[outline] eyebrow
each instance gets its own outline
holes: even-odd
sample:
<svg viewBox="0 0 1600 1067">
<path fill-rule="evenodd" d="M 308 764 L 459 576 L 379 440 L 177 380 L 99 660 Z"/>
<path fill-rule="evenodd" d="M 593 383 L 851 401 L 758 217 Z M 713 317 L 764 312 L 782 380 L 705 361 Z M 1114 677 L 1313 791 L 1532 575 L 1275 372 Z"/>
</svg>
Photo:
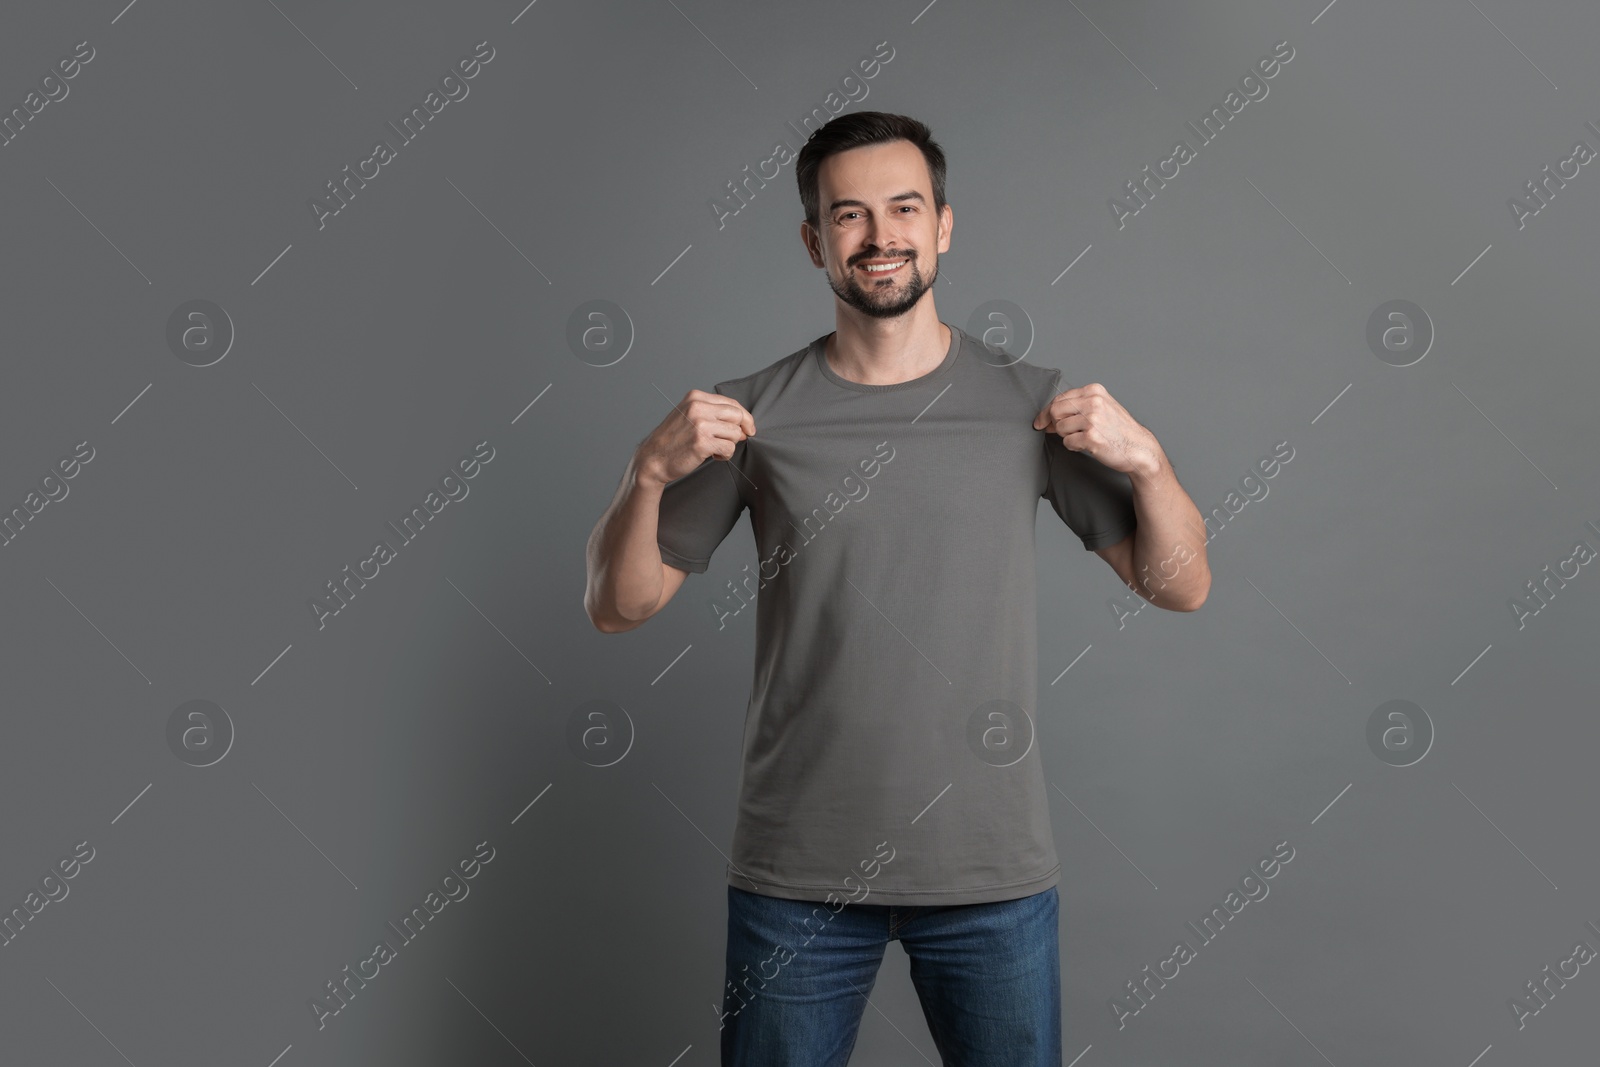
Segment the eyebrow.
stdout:
<svg viewBox="0 0 1600 1067">
<path fill-rule="evenodd" d="M 837 199 L 830 203 L 829 210 L 830 214 L 842 207 L 849 206 L 866 208 L 870 206 L 863 201 L 854 199 Z M 889 203 L 914 200 L 925 205 L 926 200 L 919 192 L 912 190 L 888 198 Z"/>
</svg>

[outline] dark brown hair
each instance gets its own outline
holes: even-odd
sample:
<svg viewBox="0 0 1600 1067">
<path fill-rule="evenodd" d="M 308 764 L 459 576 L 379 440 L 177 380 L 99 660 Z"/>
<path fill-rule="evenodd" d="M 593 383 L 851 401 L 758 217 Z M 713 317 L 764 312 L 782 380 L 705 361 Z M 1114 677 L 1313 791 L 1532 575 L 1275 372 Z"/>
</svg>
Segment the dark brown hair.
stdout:
<svg viewBox="0 0 1600 1067">
<path fill-rule="evenodd" d="M 904 115 L 872 111 L 863 111 L 837 116 L 810 135 L 798 154 L 795 173 L 806 221 L 820 229 L 820 196 L 818 174 L 821 162 L 827 157 L 857 147 L 900 140 L 909 141 L 922 152 L 931 180 L 935 212 L 942 210 L 945 204 L 946 159 L 941 146 L 931 138 L 930 130 L 924 123 Z"/>
</svg>

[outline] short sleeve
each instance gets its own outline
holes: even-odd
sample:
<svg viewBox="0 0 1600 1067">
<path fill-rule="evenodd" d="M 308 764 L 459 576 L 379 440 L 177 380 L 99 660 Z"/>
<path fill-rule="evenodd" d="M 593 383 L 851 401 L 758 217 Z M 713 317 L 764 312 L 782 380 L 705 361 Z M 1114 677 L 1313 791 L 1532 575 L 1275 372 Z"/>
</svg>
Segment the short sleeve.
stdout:
<svg viewBox="0 0 1600 1067">
<path fill-rule="evenodd" d="M 1113 470 L 1086 454 L 1068 449 L 1058 434 L 1043 430 L 1047 475 L 1042 497 L 1050 501 L 1056 513 L 1081 540 L 1086 551 L 1115 545 L 1135 531 L 1136 521 L 1131 480 L 1126 474 Z M 1061 390 L 1059 369 L 1045 404 Z"/>
<path fill-rule="evenodd" d="M 729 460 L 709 456 L 699 467 L 664 487 L 659 506 L 657 542 L 664 562 L 690 572 L 703 573 L 708 569 L 712 554 L 735 525 L 746 505 L 736 480 L 739 476 L 732 467 L 743 462 L 746 442 L 740 441 Z M 713 387 L 725 395 L 723 384 Z"/>
</svg>

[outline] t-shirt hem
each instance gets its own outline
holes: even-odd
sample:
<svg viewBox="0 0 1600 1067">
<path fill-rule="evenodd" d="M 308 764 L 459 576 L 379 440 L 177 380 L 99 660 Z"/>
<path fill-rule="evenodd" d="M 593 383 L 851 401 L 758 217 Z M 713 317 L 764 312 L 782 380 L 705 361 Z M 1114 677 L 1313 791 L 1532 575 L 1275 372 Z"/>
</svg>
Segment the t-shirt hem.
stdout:
<svg viewBox="0 0 1600 1067">
<path fill-rule="evenodd" d="M 1126 527 L 1118 528 L 1088 536 L 1081 539 L 1085 550 L 1093 550 L 1110 546 L 1120 542 L 1135 531 L 1136 526 L 1132 525 Z"/>
<path fill-rule="evenodd" d="M 683 570 L 695 573 L 704 573 L 709 567 L 709 560 L 695 560 L 684 556 L 657 542 L 657 546 L 664 562 Z"/>
<path fill-rule="evenodd" d="M 1042 874 L 1018 881 L 973 887 L 920 890 L 893 890 L 873 888 L 868 881 L 868 894 L 856 901 L 850 901 L 851 891 L 838 885 L 817 885 L 788 883 L 746 875 L 729 869 L 727 881 L 729 885 L 754 893 L 785 899 L 825 902 L 830 891 L 847 903 L 862 903 L 908 905 L 945 905 L 993 902 L 1023 897 L 1045 891 L 1058 885 L 1061 868 L 1059 862 Z"/>
</svg>

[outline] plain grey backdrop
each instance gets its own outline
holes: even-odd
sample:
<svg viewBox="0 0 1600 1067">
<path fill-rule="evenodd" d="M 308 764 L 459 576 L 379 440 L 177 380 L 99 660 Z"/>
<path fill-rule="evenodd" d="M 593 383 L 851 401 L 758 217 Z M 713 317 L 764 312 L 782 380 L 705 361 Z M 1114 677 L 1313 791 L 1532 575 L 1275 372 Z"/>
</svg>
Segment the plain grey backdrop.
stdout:
<svg viewBox="0 0 1600 1067">
<path fill-rule="evenodd" d="M 0 599 L 6 610 L 0 840 L 0 1061 L 47 1064 L 716 1064 L 726 882 L 754 613 L 718 629 L 707 601 L 756 558 L 747 516 L 659 618 L 626 635 L 600 635 L 583 612 L 584 544 L 635 446 L 688 390 L 755 371 L 832 329 L 832 296 L 802 250 L 792 162 L 733 193 L 815 109 L 883 109 L 922 118 L 948 153 L 954 236 L 935 290 L 941 318 L 996 329 L 1073 385 L 1098 381 L 1158 436 L 1212 529 L 1210 598 L 1198 614 L 1118 613 L 1121 584 L 1045 507 L 1039 521 L 1040 735 L 1063 866 L 1061 944 L 1066 1058 L 1083 1066 L 1200 1064 L 1564 1064 L 1594 1059 L 1600 976 L 1571 958 L 1579 941 L 1600 949 L 1594 672 L 1600 580 L 1578 543 L 1600 549 L 1594 410 L 1600 175 L 1573 148 L 1600 149 L 1599 11 L 1590 5 L 1479 0 L 1160 3 L 579 3 L 32 2 L 0 12 L 5 355 L 0 390 Z M 865 1013 L 855 1064 L 937 1063 L 900 949 L 891 948 Z M 333 1014 L 312 1003 L 441 884 L 457 895 Z M 1282 841 L 1295 856 L 1210 944 L 1189 930 Z M 1295 54 L 1208 144 L 1190 131 L 1282 40 Z M 407 144 L 390 129 L 483 42 L 491 55 Z M 1113 1001 L 1182 938 L 1197 956 L 1121 1025 Z M 1112 202 L 1182 137 L 1196 155 L 1119 226 Z M 396 151 L 335 215 L 310 205 L 383 139 Z M 311 605 L 383 538 L 397 551 L 335 614 Z M 463 486 L 409 543 L 385 525 Z M 1294 452 L 1271 479 L 1248 478 L 1282 441 Z M 446 480 L 482 441 L 491 461 Z M 486 841 L 472 879 L 445 877 Z M 893 59 L 846 82 L 884 41 Z"/>
</svg>

